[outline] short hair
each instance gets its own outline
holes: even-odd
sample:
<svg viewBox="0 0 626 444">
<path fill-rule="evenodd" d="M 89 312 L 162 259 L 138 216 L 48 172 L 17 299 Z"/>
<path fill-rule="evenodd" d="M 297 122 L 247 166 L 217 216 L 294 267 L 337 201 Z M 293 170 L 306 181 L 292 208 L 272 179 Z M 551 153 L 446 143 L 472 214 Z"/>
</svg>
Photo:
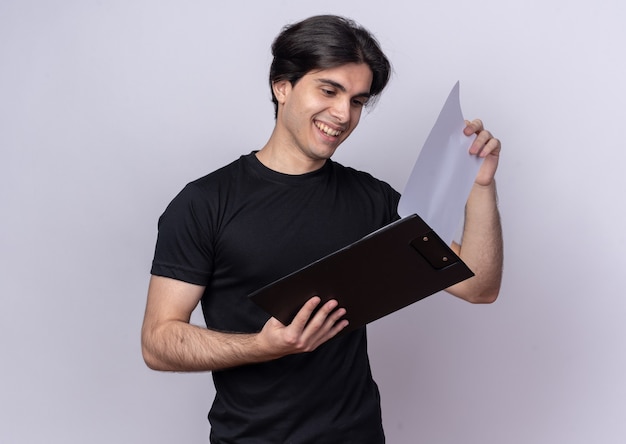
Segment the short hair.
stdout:
<svg viewBox="0 0 626 444">
<path fill-rule="evenodd" d="M 369 93 L 372 99 L 380 94 L 390 80 L 391 65 L 373 34 L 350 19 L 333 15 L 318 15 L 285 27 L 272 43 L 273 60 L 270 69 L 269 80 L 276 117 L 278 110 L 278 103 L 272 87 L 275 82 L 287 80 L 294 86 L 304 75 L 313 70 L 334 68 L 349 63 L 366 63 L 374 75 Z"/>
</svg>

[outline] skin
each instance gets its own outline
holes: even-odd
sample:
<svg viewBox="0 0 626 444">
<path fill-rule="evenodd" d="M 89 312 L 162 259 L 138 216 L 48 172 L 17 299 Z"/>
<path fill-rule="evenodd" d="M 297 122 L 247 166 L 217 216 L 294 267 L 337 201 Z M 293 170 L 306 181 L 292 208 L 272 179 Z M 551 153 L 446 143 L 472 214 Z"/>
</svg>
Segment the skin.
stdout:
<svg viewBox="0 0 626 444">
<path fill-rule="evenodd" d="M 364 104 L 368 101 L 373 72 L 365 64 L 348 64 L 336 68 L 311 72 L 302 77 L 294 86 L 287 80 L 274 83 L 273 90 L 278 102 L 277 122 L 269 142 L 256 154 L 260 161 L 271 169 L 289 174 L 302 174 L 319 169 L 332 156 L 339 145 L 348 137 L 358 124 Z M 319 128 L 322 124 L 324 128 L 340 132 L 338 135 L 331 135 Z"/>
<path fill-rule="evenodd" d="M 142 332 L 142 350 L 145 362 L 152 369 L 170 371 L 210 371 L 276 359 L 286 355 L 312 351 L 347 327 L 344 309 L 335 310 L 337 302 L 332 299 L 315 312 L 321 300 L 315 296 L 305 304 L 290 325 L 285 326 L 274 318 L 270 318 L 260 332 L 252 334 L 225 333 L 190 325 L 190 316 L 203 295 L 204 287 L 158 276 L 151 276 Z M 279 104 L 276 125 L 268 142 L 256 155 L 267 168 L 287 174 L 302 174 L 319 169 L 358 125 L 363 107 L 369 97 L 372 75 L 370 68 L 363 64 L 347 64 L 331 69 L 309 72 L 294 85 L 287 81 L 276 82 L 272 87 Z M 467 202 L 463 244 L 451 246 L 474 272 L 476 276 L 447 289 L 452 294 L 473 303 L 489 303 L 495 300 L 499 292 L 502 269 L 502 239 L 494 177 L 502 144 L 483 128 L 481 120 L 473 120 L 464 130 L 467 136 L 476 132 L 477 136 L 469 152 L 485 158 Z"/>
</svg>

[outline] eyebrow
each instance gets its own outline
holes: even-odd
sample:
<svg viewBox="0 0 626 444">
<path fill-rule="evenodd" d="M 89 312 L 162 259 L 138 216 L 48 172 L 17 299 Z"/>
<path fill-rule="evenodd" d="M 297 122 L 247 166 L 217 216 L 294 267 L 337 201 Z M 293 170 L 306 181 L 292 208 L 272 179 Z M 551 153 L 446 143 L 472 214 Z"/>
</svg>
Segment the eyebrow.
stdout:
<svg viewBox="0 0 626 444">
<path fill-rule="evenodd" d="M 326 84 L 328 85 L 336 88 L 343 92 L 346 92 L 346 88 L 341 84 L 333 80 L 327 79 L 322 79 L 324 78 L 320 79 L 316 79 L 318 83 Z M 368 92 L 364 92 L 356 94 L 354 97 L 362 97 L 370 99 L 371 95 L 371 94 L 368 90 Z"/>
</svg>

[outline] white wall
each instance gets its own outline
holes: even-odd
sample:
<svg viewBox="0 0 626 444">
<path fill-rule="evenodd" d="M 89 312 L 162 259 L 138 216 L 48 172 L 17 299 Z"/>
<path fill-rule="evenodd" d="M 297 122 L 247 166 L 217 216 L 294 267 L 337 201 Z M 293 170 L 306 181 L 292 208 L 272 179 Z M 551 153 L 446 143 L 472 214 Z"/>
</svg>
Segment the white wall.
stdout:
<svg viewBox="0 0 626 444">
<path fill-rule="evenodd" d="M 394 79 L 378 105 L 336 156 L 339 161 L 371 172 L 400 189 L 454 81 L 461 80 L 461 99 L 466 117 L 481 117 L 504 144 L 498 177 L 506 245 L 506 274 L 500 299 L 492 306 L 471 306 L 442 293 L 371 325 L 370 334 L 372 364 L 383 394 L 384 419 L 389 443 L 622 443 L 626 441 L 626 355 L 624 346 L 626 307 L 622 287 L 626 181 L 622 166 L 626 159 L 623 134 L 626 72 L 624 50 L 626 8 L 621 0 L 504 2 L 496 0 L 419 2 L 349 0 L 344 2 L 228 1 L 216 6 L 207 1 L 1 0 L 0 15 L 0 443 L 136 443 L 207 442 L 206 414 L 213 394 L 210 375 L 161 374 L 147 370 L 140 357 L 139 333 L 158 216 L 175 193 L 186 183 L 265 143 L 274 122 L 266 82 L 270 42 L 283 25 L 316 13 L 331 12 L 351 16 L 375 32 L 395 66 Z"/>
</svg>

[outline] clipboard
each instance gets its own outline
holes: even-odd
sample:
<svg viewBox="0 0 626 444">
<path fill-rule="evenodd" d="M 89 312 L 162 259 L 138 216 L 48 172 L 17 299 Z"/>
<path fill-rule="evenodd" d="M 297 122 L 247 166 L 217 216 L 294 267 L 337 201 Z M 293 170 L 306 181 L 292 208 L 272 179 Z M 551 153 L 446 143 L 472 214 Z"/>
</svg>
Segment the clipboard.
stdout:
<svg viewBox="0 0 626 444">
<path fill-rule="evenodd" d="M 469 137 L 462 134 L 465 123 L 460 106 L 458 81 L 452 89 L 437 120 L 422 149 L 400 200 L 398 211 L 403 218 L 376 231 L 356 242 L 262 288 L 249 295 L 250 299 L 285 325 L 289 324 L 306 301 L 317 295 L 325 302 L 335 298 L 346 311 L 345 317 L 351 322 L 341 333 L 348 332 L 396 311 L 475 275 L 447 245 L 453 238 L 457 222 L 462 218 L 464 205 L 483 159 L 468 155 L 468 150 L 475 136 Z M 444 240 L 417 215 L 422 214 L 440 233 Z"/>
<path fill-rule="evenodd" d="M 407 306 L 474 275 L 468 267 L 418 215 L 413 214 L 390 224 L 345 247 L 253 292 L 248 297 L 265 311 L 287 326 L 308 299 L 318 295 L 324 303 L 334 298 L 346 310 L 345 319 L 349 319 L 349 324 L 341 333 L 346 333 Z"/>
</svg>

